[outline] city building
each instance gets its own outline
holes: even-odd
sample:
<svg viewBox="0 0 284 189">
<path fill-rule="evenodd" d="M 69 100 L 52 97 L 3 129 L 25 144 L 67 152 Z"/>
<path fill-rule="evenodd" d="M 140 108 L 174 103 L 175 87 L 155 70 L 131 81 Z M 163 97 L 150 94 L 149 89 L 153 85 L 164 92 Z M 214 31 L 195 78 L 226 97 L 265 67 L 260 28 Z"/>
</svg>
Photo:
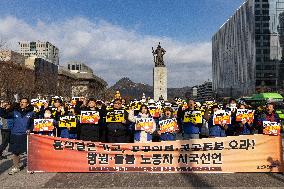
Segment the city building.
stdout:
<svg viewBox="0 0 284 189">
<path fill-rule="evenodd" d="M 93 70 L 91 68 L 84 64 L 79 62 L 69 62 L 67 66 L 69 71 L 76 77 L 76 81 L 72 86 L 72 96 L 83 96 L 100 98 L 104 97 L 104 93 L 107 86 L 107 84 L 104 80 L 93 74 Z"/>
<path fill-rule="evenodd" d="M 284 0 L 247 0 L 242 4 L 240 8 L 236 10 L 235 14 L 229 18 L 212 38 L 212 63 L 213 89 L 215 96 L 219 97 L 230 96 L 235 97 L 251 95 L 256 92 L 273 91 L 281 91 L 284 87 L 284 51 L 283 47 L 284 43 Z"/>
<path fill-rule="evenodd" d="M 198 86 L 197 93 L 197 98 L 199 101 L 203 101 L 212 100 L 213 96 L 212 82 L 211 81 L 207 81 L 202 84 Z"/>
<path fill-rule="evenodd" d="M 59 65 L 59 49 L 55 46 L 50 43 L 51 42 L 45 41 L 47 42 L 35 41 L 31 41 L 33 42 L 27 41 L 29 42 L 19 42 L 20 50 L 20 54 L 24 55 L 25 58 L 33 57 L 45 59 L 45 60 L 50 62 L 56 65 Z"/>
<path fill-rule="evenodd" d="M 197 99 L 198 91 L 198 86 L 192 86 L 194 87 L 189 87 L 191 88 L 187 89 L 184 95 L 185 98 L 188 99 L 195 99 L 193 100 Z"/>
<path fill-rule="evenodd" d="M 19 53 L 15 52 L 11 50 L 0 50 L 0 61 L 8 62 L 12 62 L 18 64 L 24 64 L 25 62 L 25 57 Z"/>
<path fill-rule="evenodd" d="M 69 63 L 68 64 L 68 71 L 69 69 L 71 73 L 76 73 L 93 74 L 93 70 L 87 66 L 83 63 L 79 62 L 71 62 Z"/>
</svg>

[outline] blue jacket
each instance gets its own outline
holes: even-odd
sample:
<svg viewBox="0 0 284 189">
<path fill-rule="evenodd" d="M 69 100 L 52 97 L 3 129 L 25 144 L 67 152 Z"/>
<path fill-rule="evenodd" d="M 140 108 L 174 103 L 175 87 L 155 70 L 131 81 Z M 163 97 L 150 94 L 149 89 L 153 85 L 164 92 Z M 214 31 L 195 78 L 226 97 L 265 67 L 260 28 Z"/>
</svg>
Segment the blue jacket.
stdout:
<svg viewBox="0 0 284 189">
<path fill-rule="evenodd" d="M 209 136 L 218 137 L 226 137 L 225 130 L 225 129 L 220 126 L 222 125 L 213 125 L 213 115 L 211 115 L 209 120 L 208 122 L 209 132 Z"/>
<path fill-rule="evenodd" d="M 3 109 L 0 109 L 0 114 L 1 118 L 3 116 L 7 118 L 8 119 L 12 119 L 13 121 L 13 126 L 11 129 L 11 134 L 18 135 L 26 134 L 27 129 L 28 130 L 32 130 L 33 126 L 33 120 L 34 112 L 27 109 L 23 110 L 17 109 L 13 111 L 9 112 L 7 112 Z"/>
<path fill-rule="evenodd" d="M 187 134 L 199 134 L 200 132 L 200 125 L 198 124 L 194 124 L 190 122 L 186 123 L 184 121 L 183 126 L 183 132 Z"/>
<path fill-rule="evenodd" d="M 182 124 L 182 129 L 183 133 L 190 134 L 199 134 L 200 132 L 200 131 L 202 124 L 195 124 L 191 122 L 183 122 L 183 120 L 185 112 L 189 110 L 190 109 L 185 109 L 187 110 L 182 111 L 180 119 L 183 119 L 181 120 Z"/>
<path fill-rule="evenodd" d="M 13 119 L 0 118 L 1 119 L 0 122 L 0 129 L 9 129 L 10 130 L 13 126 Z"/>
<path fill-rule="evenodd" d="M 240 126 L 241 123 L 239 123 L 238 134 L 243 135 L 248 135 L 252 133 L 252 124 L 246 123 L 241 127 L 241 124 Z"/>
</svg>

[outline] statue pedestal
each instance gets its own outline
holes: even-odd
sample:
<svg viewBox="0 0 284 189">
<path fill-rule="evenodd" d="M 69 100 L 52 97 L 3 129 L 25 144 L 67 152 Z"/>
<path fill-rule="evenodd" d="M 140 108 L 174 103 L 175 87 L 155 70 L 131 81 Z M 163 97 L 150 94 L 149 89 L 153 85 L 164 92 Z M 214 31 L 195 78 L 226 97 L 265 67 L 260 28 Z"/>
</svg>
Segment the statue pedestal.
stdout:
<svg viewBox="0 0 284 189">
<path fill-rule="evenodd" d="M 153 78 L 154 96 L 154 100 L 157 101 L 162 96 L 164 100 L 167 100 L 167 68 L 165 67 L 154 67 L 153 72 Z"/>
</svg>

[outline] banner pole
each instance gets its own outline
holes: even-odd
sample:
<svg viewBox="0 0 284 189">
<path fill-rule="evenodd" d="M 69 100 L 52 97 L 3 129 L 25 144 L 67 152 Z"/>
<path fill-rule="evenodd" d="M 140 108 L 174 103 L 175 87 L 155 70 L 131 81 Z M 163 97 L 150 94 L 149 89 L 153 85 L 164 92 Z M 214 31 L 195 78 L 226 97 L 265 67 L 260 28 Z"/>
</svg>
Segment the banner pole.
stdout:
<svg viewBox="0 0 284 189">
<path fill-rule="evenodd" d="M 283 162 L 284 164 L 283 155 L 283 148 L 282 139 L 282 135 L 280 132 L 280 138 L 279 136 L 280 144 L 280 156 L 282 167 L 282 174 L 284 174 L 284 166 Z"/>
</svg>

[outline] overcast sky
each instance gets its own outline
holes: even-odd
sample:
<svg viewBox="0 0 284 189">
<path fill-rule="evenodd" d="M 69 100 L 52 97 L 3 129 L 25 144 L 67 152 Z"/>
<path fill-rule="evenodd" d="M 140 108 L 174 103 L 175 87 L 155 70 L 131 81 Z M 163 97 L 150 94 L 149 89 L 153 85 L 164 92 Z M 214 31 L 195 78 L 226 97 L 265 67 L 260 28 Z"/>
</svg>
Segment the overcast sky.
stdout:
<svg viewBox="0 0 284 189">
<path fill-rule="evenodd" d="M 152 84 L 153 57 L 151 47 L 155 48 L 160 41 L 162 46 L 167 51 L 164 58 L 168 71 L 168 87 L 177 87 L 190 86 L 201 83 L 211 78 L 211 37 L 218 29 L 236 10 L 245 0 L 88 0 L 18 0 L 1 0 L 0 13 L 0 37 L 7 41 L 8 47 L 18 51 L 17 41 L 38 40 L 49 41 L 60 49 L 60 64 L 65 66 L 68 61 L 79 61 L 83 62 L 92 68 L 95 74 L 107 81 L 110 86 L 123 77 L 128 77 L 136 82 Z"/>
</svg>

